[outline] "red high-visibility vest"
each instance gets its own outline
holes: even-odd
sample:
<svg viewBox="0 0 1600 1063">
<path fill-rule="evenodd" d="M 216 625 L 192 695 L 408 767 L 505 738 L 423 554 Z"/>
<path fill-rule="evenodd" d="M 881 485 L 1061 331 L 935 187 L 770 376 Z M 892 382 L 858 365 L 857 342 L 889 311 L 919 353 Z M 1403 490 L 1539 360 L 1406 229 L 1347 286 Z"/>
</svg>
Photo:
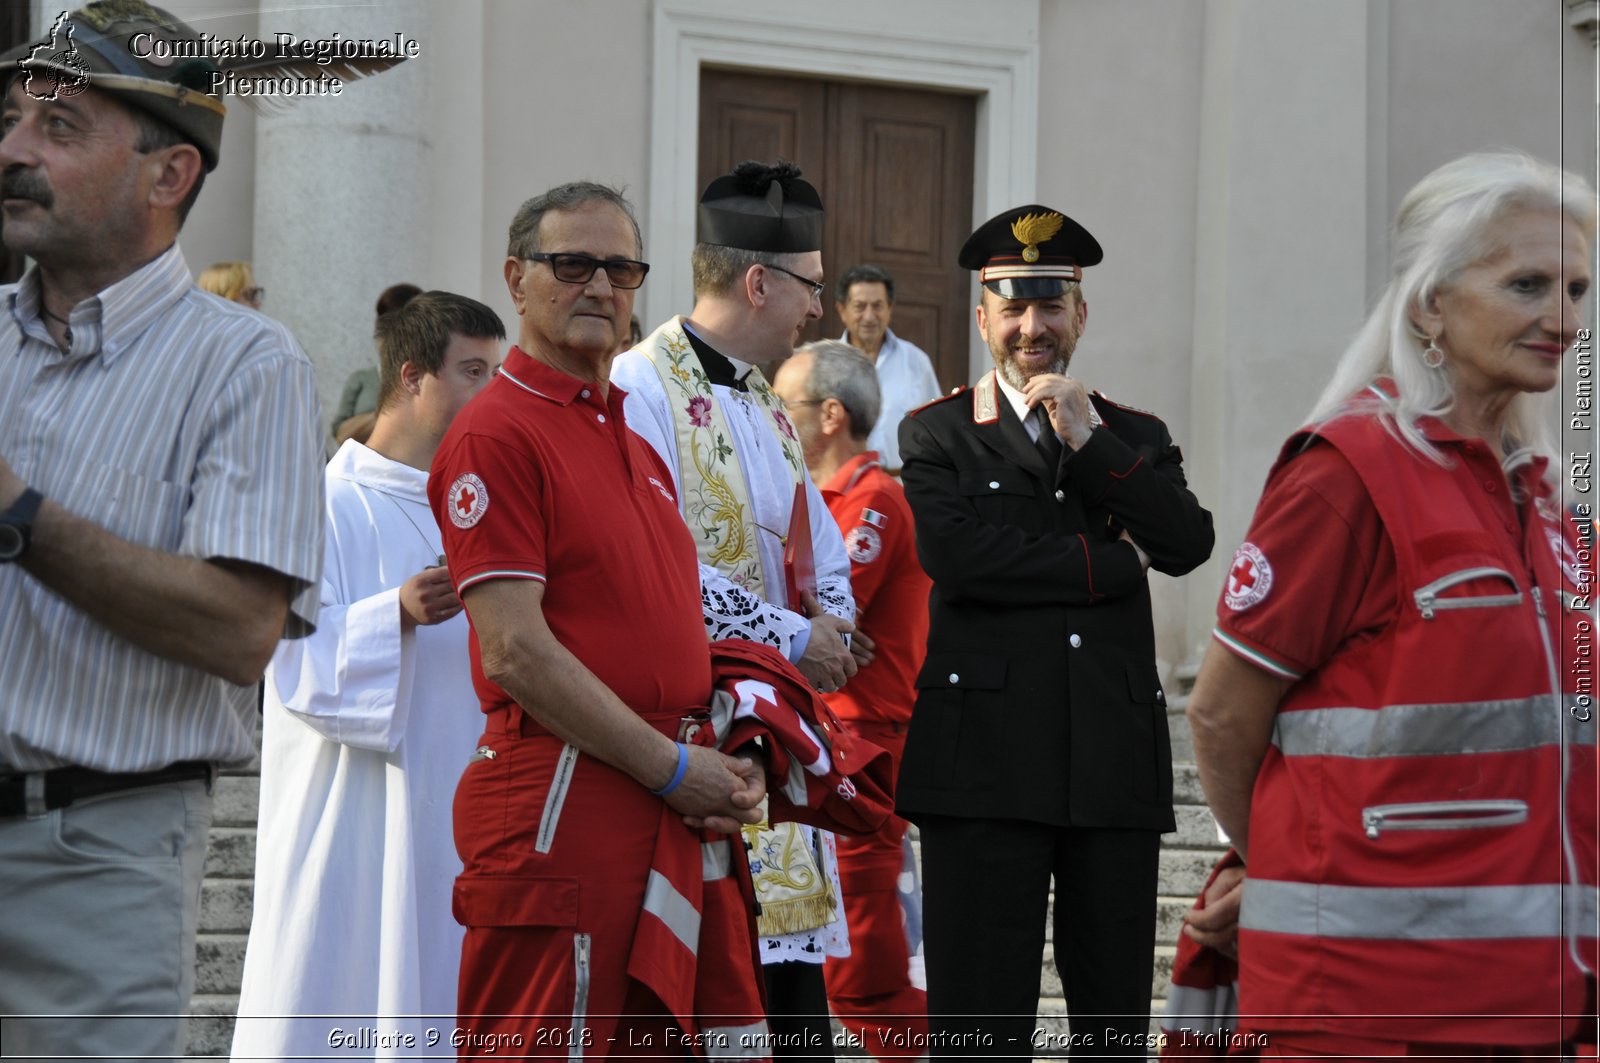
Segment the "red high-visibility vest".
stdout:
<svg viewBox="0 0 1600 1063">
<path fill-rule="evenodd" d="M 1353 638 L 1286 693 L 1253 793 L 1249 871 L 1241 916 L 1240 1012 L 1249 1029 L 1335 1031 L 1401 1041 L 1446 1041 L 1504 1045 L 1557 1043 L 1570 1035 L 1585 1001 L 1585 977 L 1596 967 L 1597 875 L 1592 573 L 1564 518 L 1534 466 L 1517 478 L 1529 501 L 1516 505 L 1492 451 L 1431 421 L 1427 432 L 1449 459 L 1444 467 L 1397 441 L 1368 406 L 1314 430 L 1341 451 L 1361 477 L 1395 548 L 1399 580 L 1397 619 L 1382 631 Z M 1274 474 L 1306 440 L 1303 434 L 1287 443 Z M 1363 573 L 1327 572 L 1327 580 L 1365 578 Z"/>
</svg>

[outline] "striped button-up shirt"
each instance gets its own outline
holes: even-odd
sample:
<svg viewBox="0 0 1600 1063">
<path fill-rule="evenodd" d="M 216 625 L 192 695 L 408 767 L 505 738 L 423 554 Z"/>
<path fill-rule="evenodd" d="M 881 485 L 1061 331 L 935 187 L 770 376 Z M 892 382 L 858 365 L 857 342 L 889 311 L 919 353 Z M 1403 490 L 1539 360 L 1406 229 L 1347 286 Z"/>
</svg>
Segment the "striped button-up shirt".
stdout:
<svg viewBox="0 0 1600 1063">
<path fill-rule="evenodd" d="M 24 481 L 58 504 L 129 542 L 177 555 L 251 562 L 291 576 L 295 589 L 286 636 L 304 635 L 314 627 L 323 540 L 321 440 L 313 368 L 286 328 L 258 313 L 199 291 L 176 244 L 160 257 L 71 310 L 71 349 L 62 352 L 41 320 L 37 266 L 18 285 L 0 287 L 0 452 Z M 73 764 L 109 771 L 148 771 L 185 759 L 239 764 L 251 758 L 256 691 L 146 652 L 59 597 L 18 565 L 0 565 L 0 770 L 35 770 Z"/>
</svg>

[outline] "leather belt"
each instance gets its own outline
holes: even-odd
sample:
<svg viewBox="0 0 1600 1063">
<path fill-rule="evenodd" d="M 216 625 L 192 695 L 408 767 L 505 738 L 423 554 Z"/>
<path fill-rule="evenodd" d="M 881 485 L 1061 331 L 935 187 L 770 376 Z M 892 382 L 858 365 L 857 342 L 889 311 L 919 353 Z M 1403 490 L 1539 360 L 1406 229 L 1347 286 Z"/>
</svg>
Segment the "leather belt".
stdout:
<svg viewBox="0 0 1600 1063">
<path fill-rule="evenodd" d="M 80 767 L 66 767 L 31 773 L 12 773 L 0 775 L 0 818 L 40 813 L 70 806 L 76 801 L 125 790 L 211 777 L 211 764 L 203 761 L 183 761 L 149 772 L 111 773 Z M 34 796 L 34 809 L 29 809 L 30 790 Z"/>
</svg>

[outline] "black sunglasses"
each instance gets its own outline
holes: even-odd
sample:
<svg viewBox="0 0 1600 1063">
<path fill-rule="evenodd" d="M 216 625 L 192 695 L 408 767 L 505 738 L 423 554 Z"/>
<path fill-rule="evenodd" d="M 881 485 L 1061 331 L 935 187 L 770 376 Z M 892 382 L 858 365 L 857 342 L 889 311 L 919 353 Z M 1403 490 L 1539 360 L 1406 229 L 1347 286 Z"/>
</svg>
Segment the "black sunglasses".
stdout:
<svg viewBox="0 0 1600 1063">
<path fill-rule="evenodd" d="M 636 289 L 641 286 L 650 268 L 649 264 L 641 261 L 625 259 L 601 260 L 582 253 L 535 253 L 524 256 L 528 259 L 548 263 L 556 279 L 565 283 L 588 284 L 597 269 L 603 268 L 612 287 L 620 289 Z"/>
</svg>

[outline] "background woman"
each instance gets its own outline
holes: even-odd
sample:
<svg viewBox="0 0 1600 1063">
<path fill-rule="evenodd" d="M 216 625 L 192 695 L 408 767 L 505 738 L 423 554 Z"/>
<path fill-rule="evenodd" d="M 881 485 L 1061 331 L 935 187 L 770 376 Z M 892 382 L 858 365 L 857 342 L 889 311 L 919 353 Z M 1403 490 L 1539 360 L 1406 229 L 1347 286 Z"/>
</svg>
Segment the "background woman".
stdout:
<svg viewBox="0 0 1600 1063">
<path fill-rule="evenodd" d="M 205 268 L 198 277 L 197 284 L 201 289 L 227 299 L 259 310 L 265 290 L 256 285 L 249 262 L 238 261 L 215 263 Z"/>
<path fill-rule="evenodd" d="M 1247 865 L 1207 891 L 1206 915 L 1190 935 L 1228 950 L 1237 911 L 1241 1028 L 1266 1033 L 1265 1056 L 1328 1052 L 1343 1057 L 1541 1051 L 1580 1036 L 1579 1016 L 1592 1014 L 1596 945 L 1596 791 L 1592 677 L 1592 531 L 1578 543 L 1560 507 L 1553 393 L 1580 327 L 1595 220 L 1595 192 L 1581 179 L 1520 154 L 1468 155 L 1428 175 L 1403 201 L 1395 224 L 1393 277 L 1301 431 L 1286 443 L 1224 586 L 1217 628 L 1188 708 L 1202 782 L 1214 813 Z"/>
</svg>

